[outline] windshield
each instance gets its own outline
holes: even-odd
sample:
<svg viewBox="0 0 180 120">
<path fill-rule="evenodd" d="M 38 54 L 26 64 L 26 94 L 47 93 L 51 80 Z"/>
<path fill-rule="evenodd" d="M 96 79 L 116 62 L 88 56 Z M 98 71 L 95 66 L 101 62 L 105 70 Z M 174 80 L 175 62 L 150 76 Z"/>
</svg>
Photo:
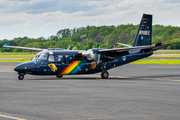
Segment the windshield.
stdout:
<svg viewBox="0 0 180 120">
<path fill-rule="evenodd" d="M 40 56 L 36 59 L 41 60 L 47 60 L 48 54 L 45 54 L 44 53 L 40 54 Z"/>
<path fill-rule="evenodd" d="M 43 53 L 40 53 L 36 54 L 36 55 L 32 60 L 32 61 L 41 60 L 47 60 L 48 54 Z"/>
<path fill-rule="evenodd" d="M 34 61 L 35 61 L 39 58 L 40 54 L 39 52 L 37 55 L 36 53 L 36 56 L 31 60 Z"/>
</svg>

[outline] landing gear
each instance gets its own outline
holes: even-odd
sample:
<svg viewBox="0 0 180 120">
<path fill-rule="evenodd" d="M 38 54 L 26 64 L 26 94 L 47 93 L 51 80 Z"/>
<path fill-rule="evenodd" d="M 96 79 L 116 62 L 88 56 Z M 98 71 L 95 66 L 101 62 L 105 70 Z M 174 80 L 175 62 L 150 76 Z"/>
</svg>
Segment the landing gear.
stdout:
<svg viewBox="0 0 180 120">
<path fill-rule="evenodd" d="M 19 74 L 18 78 L 19 80 L 23 80 L 24 79 L 24 75 L 23 74 Z"/>
<path fill-rule="evenodd" d="M 62 75 L 56 75 L 57 78 L 62 78 L 64 76 Z"/>
<path fill-rule="evenodd" d="M 18 77 L 19 80 L 23 80 L 24 79 L 24 75 L 27 75 L 24 73 L 17 73 L 19 74 Z"/>
<path fill-rule="evenodd" d="M 104 70 L 101 72 L 101 75 L 102 79 L 107 79 L 109 75 L 108 71 Z"/>
</svg>

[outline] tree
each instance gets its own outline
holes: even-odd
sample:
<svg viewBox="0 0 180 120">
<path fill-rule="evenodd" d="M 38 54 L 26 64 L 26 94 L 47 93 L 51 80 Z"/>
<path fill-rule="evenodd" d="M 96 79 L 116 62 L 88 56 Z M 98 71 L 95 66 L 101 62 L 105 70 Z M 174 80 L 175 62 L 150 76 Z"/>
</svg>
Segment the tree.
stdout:
<svg viewBox="0 0 180 120">
<path fill-rule="evenodd" d="M 88 49 L 92 49 L 92 47 L 94 43 L 94 41 L 90 40 L 92 41 L 88 41 L 87 46 Z"/>
<path fill-rule="evenodd" d="M 83 50 L 84 48 L 82 44 L 78 42 L 77 41 L 76 46 L 77 50 Z"/>
<path fill-rule="evenodd" d="M 63 30 L 59 30 L 57 33 L 57 36 L 62 39 L 69 37 L 71 37 L 71 30 L 69 29 L 61 29 Z"/>
<path fill-rule="evenodd" d="M 57 35 L 53 35 L 49 37 L 48 40 L 53 40 L 57 41 L 58 40 L 58 36 Z"/>
<path fill-rule="evenodd" d="M 98 34 L 98 30 L 97 29 L 94 29 L 90 30 L 90 31 L 88 35 L 88 38 L 90 38 L 94 39 Z"/>
<path fill-rule="evenodd" d="M 116 45 L 117 43 L 118 41 L 119 43 L 119 37 L 118 39 L 117 35 L 111 34 L 107 36 L 107 40 L 110 46 L 111 45 Z"/>
<path fill-rule="evenodd" d="M 120 34 L 119 39 L 120 37 L 120 42 L 124 43 L 128 43 L 129 42 L 131 37 L 127 32 L 124 31 Z"/>
<path fill-rule="evenodd" d="M 99 43 L 100 43 L 101 38 L 100 35 L 98 35 L 94 38 L 94 42 Z"/>
</svg>

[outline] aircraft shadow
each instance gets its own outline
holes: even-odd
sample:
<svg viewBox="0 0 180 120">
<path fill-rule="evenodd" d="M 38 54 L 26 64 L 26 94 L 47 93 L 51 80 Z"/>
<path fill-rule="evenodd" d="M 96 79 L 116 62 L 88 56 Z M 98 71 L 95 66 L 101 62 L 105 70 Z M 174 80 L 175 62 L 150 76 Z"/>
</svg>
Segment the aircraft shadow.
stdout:
<svg viewBox="0 0 180 120">
<path fill-rule="evenodd" d="M 51 80 L 55 81 L 68 80 L 80 80 L 84 81 L 89 80 L 138 80 L 136 79 L 140 80 L 149 79 L 147 78 L 152 79 L 162 79 L 160 78 L 165 79 L 170 79 L 176 77 L 178 77 L 175 79 L 178 79 L 179 78 L 180 80 L 180 75 L 156 75 L 152 76 L 152 75 L 150 76 L 133 76 L 129 77 L 131 76 L 127 77 L 129 76 L 124 77 L 120 76 L 115 76 L 111 77 L 111 76 L 107 79 L 102 79 L 101 77 L 93 76 L 74 76 L 76 77 L 72 76 L 74 77 L 70 76 L 66 77 L 66 76 L 62 78 L 50 77 L 44 78 L 46 77 L 41 78 L 37 77 L 36 79 L 36 77 L 30 78 L 28 77 L 23 80 L 40 80 L 44 81 L 44 80 L 48 81 Z"/>
</svg>

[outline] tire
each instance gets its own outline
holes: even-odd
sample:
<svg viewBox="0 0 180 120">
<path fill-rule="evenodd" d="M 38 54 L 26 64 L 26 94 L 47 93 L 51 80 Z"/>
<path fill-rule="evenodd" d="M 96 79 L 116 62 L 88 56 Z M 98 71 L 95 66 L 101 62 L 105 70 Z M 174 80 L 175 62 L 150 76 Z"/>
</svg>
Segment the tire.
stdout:
<svg viewBox="0 0 180 120">
<path fill-rule="evenodd" d="M 104 70 L 101 72 L 101 78 L 103 79 L 107 79 L 109 75 L 108 71 Z"/>
<path fill-rule="evenodd" d="M 62 78 L 64 76 L 62 75 L 56 75 L 57 78 Z"/>
<path fill-rule="evenodd" d="M 19 80 L 23 80 L 24 79 L 24 75 L 20 74 L 18 77 Z"/>
</svg>

